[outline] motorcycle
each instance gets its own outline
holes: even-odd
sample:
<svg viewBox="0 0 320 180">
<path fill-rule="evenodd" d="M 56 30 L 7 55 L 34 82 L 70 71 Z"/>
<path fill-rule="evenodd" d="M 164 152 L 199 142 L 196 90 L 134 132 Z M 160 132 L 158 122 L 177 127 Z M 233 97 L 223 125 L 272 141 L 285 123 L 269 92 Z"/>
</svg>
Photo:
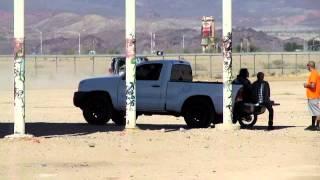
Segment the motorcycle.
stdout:
<svg viewBox="0 0 320 180">
<path fill-rule="evenodd" d="M 254 103 L 239 101 L 241 102 L 236 102 L 233 117 L 233 123 L 235 123 L 238 121 L 242 129 L 243 128 L 252 128 L 256 123 L 259 115 L 263 114 L 266 110 L 266 107 L 262 104 L 258 103 Z M 271 101 L 273 107 L 274 106 L 280 105 L 279 103 L 275 103 L 274 101 Z"/>
</svg>

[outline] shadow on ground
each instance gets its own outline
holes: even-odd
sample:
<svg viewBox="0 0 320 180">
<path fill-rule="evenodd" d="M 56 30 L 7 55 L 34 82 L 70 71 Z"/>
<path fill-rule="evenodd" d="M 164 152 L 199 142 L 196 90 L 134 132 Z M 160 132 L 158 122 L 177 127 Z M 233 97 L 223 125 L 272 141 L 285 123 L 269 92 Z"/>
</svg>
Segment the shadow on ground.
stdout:
<svg viewBox="0 0 320 180">
<path fill-rule="evenodd" d="M 54 123 L 38 122 L 33 123 L 26 123 L 26 133 L 31 134 L 37 137 L 49 137 L 47 138 L 58 136 L 81 136 L 95 133 L 100 132 L 107 132 L 122 131 L 126 129 L 121 126 L 117 126 L 113 124 L 109 124 L 101 126 L 90 125 L 86 123 Z M 183 130 L 188 130 L 188 126 L 181 124 L 137 124 L 137 127 L 141 130 L 163 130 L 166 132 L 178 131 Z M 14 123 L 0 123 L 0 138 L 4 138 L 7 135 L 13 134 L 14 130 Z M 297 127 L 298 126 L 275 126 L 273 131 L 278 130 Z M 249 130 L 267 130 L 267 126 L 255 126 Z"/>
<path fill-rule="evenodd" d="M 290 128 L 294 128 L 299 126 L 274 126 L 274 127 L 273 131 L 278 130 Z M 252 126 L 254 127 L 247 129 L 250 130 L 267 130 L 268 126 Z"/>
<path fill-rule="evenodd" d="M 53 123 L 38 122 L 34 123 L 26 123 L 26 132 L 27 134 L 31 134 L 37 137 L 49 137 L 66 135 L 71 136 L 78 136 L 90 134 L 98 132 L 123 131 L 121 130 L 125 129 L 122 127 L 116 126 L 112 124 L 103 126 L 99 126 L 89 125 L 86 123 Z M 14 131 L 14 124 L 12 123 L 0 123 L 0 138 L 3 138 L 4 136 L 12 134 Z"/>
<path fill-rule="evenodd" d="M 166 131 L 164 132 L 179 131 L 182 127 L 184 130 L 188 130 L 188 127 L 186 125 L 176 124 L 138 124 L 136 125 L 140 128 L 138 129 L 145 130 L 160 130 L 164 129 Z"/>
<path fill-rule="evenodd" d="M 104 132 L 123 131 L 125 127 L 117 126 L 113 124 L 109 124 L 101 126 L 90 125 L 86 123 L 54 123 L 36 122 L 34 123 L 26 123 L 26 133 L 31 134 L 37 137 L 46 137 L 63 136 L 67 135 L 68 136 L 79 136 L 86 135 L 99 132 Z M 175 125 L 159 124 L 155 125 L 151 124 L 137 124 L 138 128 L 142 130 L 158 130 L 165 129 L 166 132 L 175 131 L 180 130 L 181 127 L 186 128 L 186 125 Z M 0 123 L 0 138 L 4 138 L 7 135 L 13 134 L 14 130 L 14 123 Z"/>
</svg>

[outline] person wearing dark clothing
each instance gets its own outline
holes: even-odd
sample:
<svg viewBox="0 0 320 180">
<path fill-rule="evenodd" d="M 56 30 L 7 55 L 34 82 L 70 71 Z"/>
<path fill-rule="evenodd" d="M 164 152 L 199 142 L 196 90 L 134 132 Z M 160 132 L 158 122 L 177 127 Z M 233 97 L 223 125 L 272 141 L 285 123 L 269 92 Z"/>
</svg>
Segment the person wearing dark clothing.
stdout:
<svg viewBox="0 0 320 180">
<path fill-rule="evenodd" d="M 248 69 L 246 68 L 241 68 L 239 72 L 239 74 L 238 74 L 236 79 L 234 79 L 232 83 L 235 84 L 239 84 L 243 86 L 243 100 L 244 102 L 248 102 L 250 100 L 251 84 L 250 80 L 248 79 L 249 75 Z"/>
<path fill-rule="evenodd" d="M 251 87 L 252 91 L 252 99 L 251 99 L 253 103 L 258 103 L 261 105 L 265 106 L 269 112 L 269 119 L 268 126 L 268 130 L 273 130 L 273 113 L 274 115 L 273 107 L 273 103 L 270 99 L 270 87 L 268 82 L 266 81 L 264 81 L 264 74 L 263 72 L 259 72 L 257 75 L 257 80 L 253 83 Z"/>
<path fill-rule="evenodd" d="M 237 78 L 232 81 L 232 84 L 237 84 L 242 85 L 242 101 L 236 102 L 234 106 L 233 117 L 233 123 L 236 123 L 237 119 L 242 116 L 242 112 L 241 109 L 243 109 L 244 103 L 248 102 L 250 101 L 251 87 L 251 83 L 249 79 L 248 80 L 249 74 L 248 69 L 246 68 L 241 68 L 238 75 L 237 74 Z"/>
</svg>

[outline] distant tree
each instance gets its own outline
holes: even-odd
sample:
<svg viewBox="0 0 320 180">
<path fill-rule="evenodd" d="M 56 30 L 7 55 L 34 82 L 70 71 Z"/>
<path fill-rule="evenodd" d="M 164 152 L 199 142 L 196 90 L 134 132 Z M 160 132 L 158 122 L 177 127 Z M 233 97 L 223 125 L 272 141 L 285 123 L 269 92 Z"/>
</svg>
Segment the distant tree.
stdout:
<svg viewBox="0 0 320 180">
<path fill-rule="evenodd" d="M 63 54 L 66 55 L 72 55 L 76 54 L 76 50 L 72 49 L 67 49 L 63 51 Z"/>
<path fill-rule="evenodd" d="M 311 40 L 308 41 L 308 50 L 313 51 L 319 51 L 320 49 L 320 41 L 311 39 Z"/>
<path fill-rule="evenodd" d="M 183 50 L 183 53 L 190 53 L 190 50 L 186 48 Z"/>
<path fill-rule="evenodd" d="M 193 49 L 193 52 L 196 53 L 202 53 L 202 48 L 197 48 Z"/>
<path fill-rule="evenodd" d="M 249 49 L 251 53 L 252 52 L 256 52 L 260 51 L 260 48 L 257 47 L 253 45 L 250 45 Z"/>
<path fill-rule="evenodd" d="M 109 49 L 108 51 L 107 49 L 107 54 L 120 54 L 119 50 L 115 49 Z"/>
<path fill-rule="evenodd" d="M 7 39 L 5 37 L 1 36 L 0 37 L 0 41 L 5 41 Z"/>
<path fill-rule="evenodd" d="M 167 54 L 171 54 L 176 53 L 176 51 L 172 49 L 167 49 L 167 51 L 166 49 L 164 53 Z"/>
<path fill-rule="evenodd" d="M 298 49 L 302 50 L 303 49 L 303 45 L 300 45 L 295 42 L 288 42 L 284 44 L 284 50 L 288 52 L 293 52 L 297 50 Z"/>
<path fill-rule="evenodd" d="M 234 48 L 234 52 L 240 52 L 241 48 L 241 47 L 242 46 L 238 45 Z"/>
<path fill-rule="evenodd" d="M 249 50 L 251 52 L 256 52 L 261 50 L 257 47 L 253 45 L 250 45 Z M 241 47 L 240 44 L 238 45 L 237 46 L 233 48 L 233 52 L 240 52 L 241 51 Z"/>
</svg>

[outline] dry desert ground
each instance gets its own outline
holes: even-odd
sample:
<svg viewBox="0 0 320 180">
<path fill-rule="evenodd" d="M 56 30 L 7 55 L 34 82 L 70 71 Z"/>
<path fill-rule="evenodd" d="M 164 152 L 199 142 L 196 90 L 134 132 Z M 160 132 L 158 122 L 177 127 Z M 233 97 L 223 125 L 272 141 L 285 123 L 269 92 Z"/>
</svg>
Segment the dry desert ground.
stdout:
<svg viewBox="0 0 320 180">
<path fill-rule="evenodd" d="M 224 131 L 213 127 L 205 129 L 187 129 L 182 118 L 166 116 L 142 116 L 138 118 L 137 123 L 139 128 L 135 130 L 125 130 L 110 123 L 104 126 L 95 126 L 89 125 L 85 122 L 79 109 L 74 107 L 72 103 L 73 93 L 76 89 L 77 81 L 71 81 L 70 85 L 56 86 L 47 81 L 47 87 L 39 86 L 39 81 L 34 81 L 34 85 L 27 85 L 26 98 L 26 132 L 35 136 L 33 138 L 15 139 L 3 138 L 5 136 L 13 133 L 13 113 L 12 92 L 10 88 L 0 88 L 0 179 L 7 180 L 102 180 L 152 180 L 177 179 L 186 180 L 190 179 L 247 180 L 320 180 L 320 131 L 308 131 L 304 129 L 310 124 L 310 118 L 306 106 L 305 92 L 302 85 L 306 77 L 287 76 L 276 78 L 266 77 L 270 82 L 272 90 L 272 98 L 282 105 L 275 107 L 274 131 L 266 131 L 268 113 L 263 114 L 254 128 L 249 130 Z"/>
</svg>

